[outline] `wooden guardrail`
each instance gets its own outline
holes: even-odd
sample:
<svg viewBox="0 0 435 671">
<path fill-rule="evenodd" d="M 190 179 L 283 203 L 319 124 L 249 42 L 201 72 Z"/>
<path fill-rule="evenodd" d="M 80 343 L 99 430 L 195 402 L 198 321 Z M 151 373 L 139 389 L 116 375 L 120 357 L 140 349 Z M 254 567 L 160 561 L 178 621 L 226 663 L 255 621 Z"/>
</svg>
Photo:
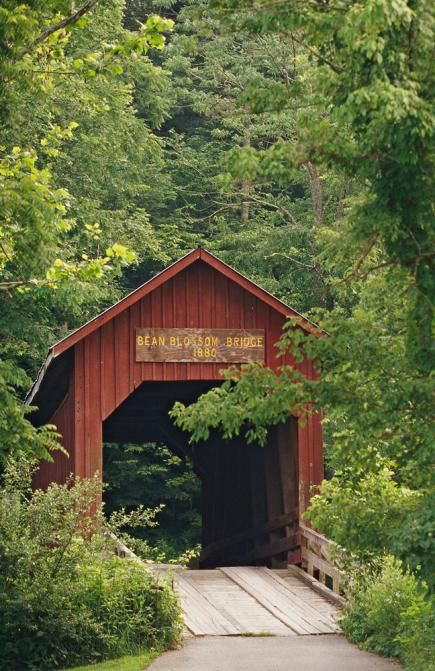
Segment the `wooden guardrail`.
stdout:
<svg viewBox="0 0 435 671">
<path fill-rule="evenodd" d="M 237 564 L 244 563 L 248 564 L 273 557 L 294 550 L 298 547 L 297 530 L 297 510 L 296 509 L 267 521 L 257 527 L 219 540 L 204 547 L 199 558 L 200 565 L 204 562 L 215 561 L 224 556 L 227 563 L 233 558 Z M 273 538 L 274 532 L 281 532 L 282 538 Z M 246 544 L 251 545 L 248 550 Z"/>
<path fill-rule="evenodd" d="M 321 534 L 306 526 L 302 523 L 299 523 L 299 530 L 301 541 L 301 549 L 302 567 L 311 577 L 316 579 L 322 584 L 330 588 L 335 593 L 339 595 L 340 585 L 344 574 L 334 565 L 331 555 L 339 549 L 336 543 L 331 541 Z"/>
<path fill-rule="evenodd" d="M 139 557 L 129 548 L 112 532 L 108 532 L 107 536 L 113 544 L 113 550 L 116 555 L 122 559 L 127 559 L 138 564 L 147 571 L 151 572 L 156 577 L 165 578 L 170 580 L 173 587 L 173 572 L 178 569 L 182 569 L 182 566 L 177 564 L 170 565 L 168 564 L 163 564 L 150 561 L 145 561 Z"/>
</svg>

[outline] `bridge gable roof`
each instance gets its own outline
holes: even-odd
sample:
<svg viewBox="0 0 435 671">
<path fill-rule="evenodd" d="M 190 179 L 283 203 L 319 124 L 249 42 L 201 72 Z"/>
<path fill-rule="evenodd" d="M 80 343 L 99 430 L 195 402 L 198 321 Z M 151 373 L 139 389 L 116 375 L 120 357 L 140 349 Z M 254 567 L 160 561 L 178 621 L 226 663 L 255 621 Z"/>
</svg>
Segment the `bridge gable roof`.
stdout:
<svg viewBox="0 0 435 671">
<path fill-rule="evenodd" d="M 295 310 L 281 301 L 239 272 L 203 248 L 199 247 L 191 251 L 140 286 L 129 294 L 52 346 L 50 350 L 55 357 L 62 353 L 96 330 L 154 290 L 199 260 L 210 266 L 272 308 L 286 317 L 297 317 L 299 326 L 309 332 L 316 333 L 320 330 L 312 323 Z"/>
<path fill-rule="evenodd" d="M 119 315 L 147 295 L 196 263 L 201 262 L 209 266 L 232 282 L 251 294 L 277 312 L 286 318 L 295 317 L 298 321 L 298 325 L 307 332 L 320 336 L 322 332 L 318 327 L 296 311 L 236 270 L 203 248 L 199 247 L 192 250 L 104 311 L 53 345 L 49 350 L 48 355 L 27 398 L 27 403 L 32 403 L 48 370 L 54 361 L 59 358 L 63 359 L 74 346 L 98 329 Z"/>
</svg>

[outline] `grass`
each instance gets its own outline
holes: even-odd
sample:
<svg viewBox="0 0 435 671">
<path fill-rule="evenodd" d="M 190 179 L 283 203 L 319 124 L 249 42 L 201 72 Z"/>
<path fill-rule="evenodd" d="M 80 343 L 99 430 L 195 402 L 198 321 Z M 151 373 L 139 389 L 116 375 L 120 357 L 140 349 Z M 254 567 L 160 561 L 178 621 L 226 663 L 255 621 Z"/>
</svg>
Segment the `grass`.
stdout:
<svg viewBox="0 0 435 671">
<path fill-rule="evenodd" d="M 105 662 L 77 667 L 63 671 L 142 671 L 160 654 L 159 651 L 152 650 L 133 656 L 124 656 L 120 658 L 109 660 Z"/>
</svg>

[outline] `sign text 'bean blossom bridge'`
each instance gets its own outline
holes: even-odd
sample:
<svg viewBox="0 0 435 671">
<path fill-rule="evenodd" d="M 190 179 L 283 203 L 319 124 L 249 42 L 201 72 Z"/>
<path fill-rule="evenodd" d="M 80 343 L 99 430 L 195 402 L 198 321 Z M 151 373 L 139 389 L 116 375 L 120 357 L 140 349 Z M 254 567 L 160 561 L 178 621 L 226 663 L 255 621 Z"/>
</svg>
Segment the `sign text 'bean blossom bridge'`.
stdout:
<svg viewBox="0 0 435 671">
<path fill-rule="evenodd" d="M 261 362 L 275 370 L 285 363 L 293 363 L 308 379 L 316 375 L 312 361 L 293 362 L 289 354 L 277 356 L 276 345 L 287 317 L 297 317 L 299 328 L 316 333 L 316 327 L 292 309 L 204 249 L 198 247 L 89 322 L 53 346 L 29 395 L 28 402 L 39 408 L 34 414 L 35 425 L 49 422 L 56 425 L 68 454 L 56 453 L 53 463 L 42 461 L 35 478 L 35 486 L 46 487 L 51 481 L 65 482 L 70 472 L 83 478 L 102 472 L 103 442 L 132 443 L 163 442 L 180 456 L 191 458 L 202 485 L 202 544 L 201 567 L 247 565 L 286 566 L 289 560 L 297 561 L 299 547 L 297 525 L 300 513 L 306 509 L 312 487 L 320 483 L 323 475 L 322 434 L 320 416 L 314 413 L 302 426 L 295 417 L 270 429 L 266 446 L 247 445 L 243 436 L 228 441 L 216 434 L 193 448 L 189 445 L 188 435 L 175 428 L 167 414 L 176 401 L 191 403 L 201 394 L 222 381 L 221 370 L 227 365 L 239 365 L 245 362 Z"/>
</svg>

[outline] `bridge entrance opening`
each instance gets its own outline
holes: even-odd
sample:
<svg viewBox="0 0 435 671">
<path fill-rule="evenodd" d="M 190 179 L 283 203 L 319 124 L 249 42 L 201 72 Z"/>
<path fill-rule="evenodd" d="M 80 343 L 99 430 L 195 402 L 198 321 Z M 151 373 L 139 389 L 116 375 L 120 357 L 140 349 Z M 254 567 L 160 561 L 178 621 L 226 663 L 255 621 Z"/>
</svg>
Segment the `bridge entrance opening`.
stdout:
<svg viewBox="0 0 435 671">
<path fill-rule="evenodd" d="M 193 469 L 201 484 L 200 510 L 201 516 L 201 540 L 202 550 L 199 562 L 199 568 L 212 568 L 217 566 L 260 565 L 272 567 L 287 566 L 289 552 L 296 550 L 297 488 L 297 425 L 295 419 L 271 429 L 267 444 L 263 447 L 247 443 L 243 436 L 228 441 L 216 434 L 196 445 L 189 444 L 189 436 L 175 427 L 167 414 L 177 399 L 188 405 L 194 401 L 218 382 L 202 380 L 177 382 L 145 382 L 128 397 L 103 423 L 103 443 L 164 444 L 177 456 L 193 465 Z M 148 506 L 146 491 L 141 502 Z"/>
</svg>

